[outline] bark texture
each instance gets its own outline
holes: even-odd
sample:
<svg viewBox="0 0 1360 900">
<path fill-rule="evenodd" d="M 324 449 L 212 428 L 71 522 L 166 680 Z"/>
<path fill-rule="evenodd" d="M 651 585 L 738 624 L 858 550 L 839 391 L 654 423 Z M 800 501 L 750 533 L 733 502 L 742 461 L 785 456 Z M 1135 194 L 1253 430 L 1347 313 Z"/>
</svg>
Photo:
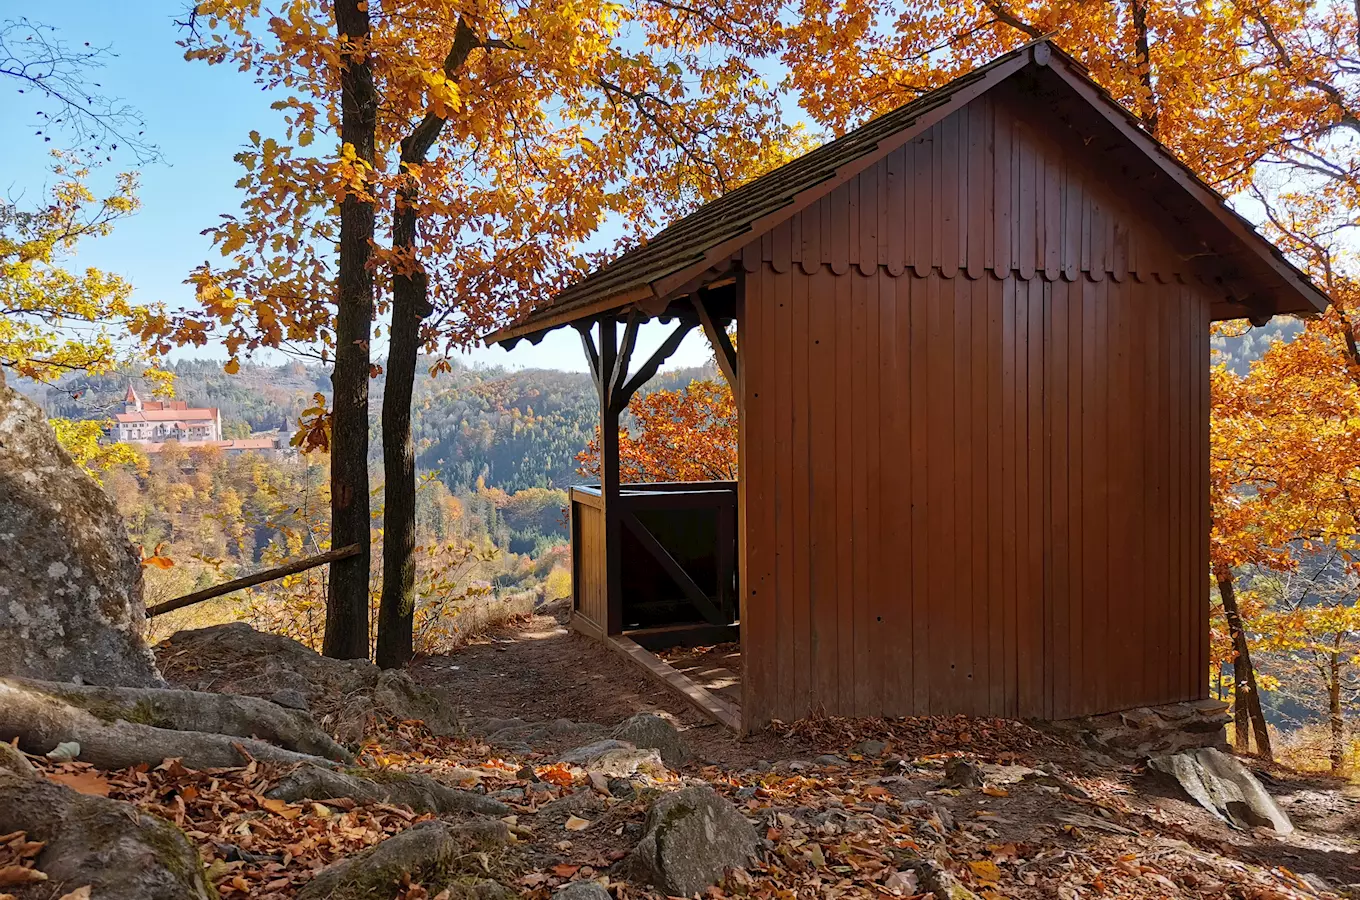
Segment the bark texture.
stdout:
<svg viewBox="0 0 1360 900">
<path fill-rule="evenodd" d="M 1218 576 L 1218 585 L 1235 650 L 1234 677 L 1236 687 L 1234 704 L 1236 708 L 1244 705 L 1251 723 L 1258 753 L 1268 759 L 1273 759 L 1270 737 L 1262 709 L 1249 647 L 1236 598 L 1234 582 L 1231 574 Z M 1238 750 L 1245 748 L 1241 738 L 1244 730 L 1238 725 Z M 1241 722 L 1240 715 L 1235 721 Z"/>
<path fill-rule="evenodd" d="M 26 832 L 28 840 L 46 843 L 34 865 L 50 879 L 40 885 L 43 893 L 22 894 L 26 896 L 57 897 L 87 885 L 96 900 L 207 900 L 218 896 L 206 879 L 199 853 L 182 832 L 169 823 L 125 802 L 81 794 L 54 782 L 0 771 L 0 833 Z"/>
<path fill-rule="evenodd" d="M 393 250 L 399 266 L 392 279 L 392 315 L 382 413 L 384 468 L 384 520 L 383 577 L 375 661 L 383 668 L 397 668 L 409 662 L 413 653 L 415 513 L 415 462 L 411 431 L 411 402 L 423 322 L 431 314 L 427 277 L 417 255 L 419 181 L 408 175 L 396 195 L 393 212 Z M 431 112 L 401 142 L 401 166 L 420 166 L 445 126 L 446 119 Z M 454 78 L 479 42 L 467 22 L 461 17 L 442 70 L 447 78 Z"/>
<path fill-rule="evenodd" d="M 42 694 L 87 711 L 105 722 L 121 720 L 178 731 L 203 732 L 240 737 L 254 737 L 293 751 L 343 762 L 352 762 L 353 756 L 319 727 L 307 713 L 249 696 L 178 690 L 90 687 L 15 679 L 0 679 L 0 685 L 13 690 Z"/>
<path fill-rule="evenodd" d="M 0 742 L 17 739 L 20 747 L 33 755 L 48 753 L 60 743 L 74 741 L 80 745 L 79 759 L 102 769 L 119 769 L 142 764 L 154 767 L 168 758 L 179 758 L 191 769 L 244 766 L 248 758 L 284 764 L 309 763 L 322 766 L 334 765 L 325 758 L 285 749 L 259 739 L 202 731 L 183 731 L 144 722 L 125 720 L 106 710 L 107 719 L 64 698 L 15 680 L 0 678 Z"/>
<path fill-rule="evenodd" d="M 372 275 L 369 268 L 376 215 L 372 202 L 350 193 L 341 201 L 339 250 L 331 438 L 332 542 L 336 547 L 359 543 L 362 552 L 332 565 L 328 584 L 327 617 L 322 650 L 326 656 L 343 659 L 368 658 L 368 624 L 370 513 L 367 462 L 371 327 L 374 303 Z M 377 103 L 371 68 L 364 47 L 370 32 L 368 4 L 360 0 L 336 0 L 334 7 L 338 32 L 348 37 L 350 45 L 341 57 L 341 142 L 353 147 L 357 159 L 371 166 L 374 162 Z"/>
<path fill-rule="evenodd" d="M 511 809 L 507 805 L 481 794 L 448 787 L 425 775 L 385 774 L 381 780 L 309 765 L 299 767 L 280 780 L 266 795 L 271 798 L 292 802 L 303 799 L 318 800 L 349 798 L 361 803 L 384 803 L 408 806 L 414 810 L 439 814 L 472 813 L 500 816 L 511 814 Z"/>
</svg>

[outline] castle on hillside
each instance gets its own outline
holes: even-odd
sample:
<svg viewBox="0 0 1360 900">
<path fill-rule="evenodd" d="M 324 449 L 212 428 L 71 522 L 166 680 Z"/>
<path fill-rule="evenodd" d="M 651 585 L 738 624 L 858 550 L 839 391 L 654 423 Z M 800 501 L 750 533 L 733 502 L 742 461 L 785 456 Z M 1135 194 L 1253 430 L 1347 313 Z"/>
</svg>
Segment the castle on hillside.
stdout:
<svg viewBox="0 0 1360 900">
<path fill-rule="evenodd" d="M 130 384 L 125 399 L 125 412 L 116 415 L 111 434 L 113 440 L 143 444 L 176 441 L 188 444 L 197 444 L 222 441 L 221 415 L 218 408 L 190 408 L 185 401 L 143 401 Z"/>
</svg>

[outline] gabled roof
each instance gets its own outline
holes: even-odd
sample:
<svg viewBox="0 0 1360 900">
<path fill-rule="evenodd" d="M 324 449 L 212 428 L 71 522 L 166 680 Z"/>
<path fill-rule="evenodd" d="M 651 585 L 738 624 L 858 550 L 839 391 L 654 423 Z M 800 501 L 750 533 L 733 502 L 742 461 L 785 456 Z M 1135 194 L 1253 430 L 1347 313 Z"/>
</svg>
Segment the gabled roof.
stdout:
<svg viewBox="0 0 1360 900">
<path fill-rule="evenodd" d="M 1249 274 L 1257 313 L 1315 313 L 1327 308 L 1328 298 L 1216 192 L 1142 129 L 1136 118 L 1089 78 L 1084 66 L 1045 40 L 1039 40 L 1009 53 L 710 202 L 563 291 L 515 323 L 488 336 L 488 343 L 538 340 L 545 331 L 635 304 L 657 311 L 710 267 L 721 265 L 755 237 L 775 227 L 967 103 L 1026 68 L 1047 68 L 1065 83 L 1069 94 L 1079 98 L 1118 131 L 1143 160 L 1176 185 L 1215 233 L 1216 242 Z"/>
<path fill-rule="evenodd" d="M 217 408 L 199 408 L 149 409 L 144 408 L 143 411 L 118 413 L 115 417 L 118 422 L 126 424 L 144 422 L 210 421 L 216 419 L 218 414 Z"/>
</svg>

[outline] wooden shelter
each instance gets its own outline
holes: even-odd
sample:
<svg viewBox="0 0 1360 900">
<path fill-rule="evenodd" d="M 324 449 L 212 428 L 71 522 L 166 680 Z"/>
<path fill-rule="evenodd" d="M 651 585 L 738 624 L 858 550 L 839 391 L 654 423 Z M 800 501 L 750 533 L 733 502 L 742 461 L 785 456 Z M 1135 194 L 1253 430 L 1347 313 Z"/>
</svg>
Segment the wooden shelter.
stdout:
<svg viewBox="0 0 1360 900">
<path fill-rule="evenodd" d="M 1039 40 L 713 201 L 490 338 L 507 346 L 564 325 L 580 329 L 602 402 L 602 485 L 571 492 L 575 625 L 627 652 L 744 730 L 818 711 L 841 715 L 971 714 L 1054 719 L 1207 697 L 1209 323 L 1219 319 L 1317 313 L 1328 301 L 1282 254 L 1159 144 L 1069 56 Z M 741 474 L 736 484 L 619 485 L 617 419 L 631 397 L 694 326 L 706 331 L 739 401 Z M 680 678 L 644 648 L 718 640 L 740 626 L 740 709 Z M 651 317 L 676 323 L 666 344 L 634 372 L 631 360 L 638 323 Z M 735 320 L 736 350 L 725 330 Z"/>
</svg>

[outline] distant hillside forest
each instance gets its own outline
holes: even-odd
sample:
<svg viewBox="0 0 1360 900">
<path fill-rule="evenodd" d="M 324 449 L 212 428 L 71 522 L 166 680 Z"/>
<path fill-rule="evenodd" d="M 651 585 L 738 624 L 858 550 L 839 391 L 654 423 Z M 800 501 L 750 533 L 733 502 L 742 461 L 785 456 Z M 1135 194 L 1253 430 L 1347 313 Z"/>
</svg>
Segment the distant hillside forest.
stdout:
<svg viewBox="0 0 1360 900">
<path fill-rule="evenodd" d="M 415 387 L 413 426 L 420 470 L 435 473 L 454 495 L 468 495 L 485 486 L 512 493 L 528 488 L 561 488 L 580 481 L 576 458 L 592 436 L 598 419 L 598 401 L 587 374 L 544 369 L 510 370 L 456 364 L 452 371 L 435 377 L 422 374 Z M 186 360 L 173 363 L 176 397 L 194 406 L 220 407 L 226 437 L 243 437 L 254 432 L 293 426 L 316 392 L 330 397 L 329 372 L 323 367 L 295 362 L 279 366 L 243 365 L 237 375 L 227 375 L 216 360 Z M 77 419 L 104 419 L 120 411 L 129 382 L 148 397 L 153 387 L 132 373 L 99 376 L 72 376 L 53 389 L 26 384 L 20 387 L 42 403 L 50 416 Z M 661 372 L 643 391 L 684 387 L 693 379 L 716 377 L 711 366 Z M 382 458 L 379 416 L 385 379 L 380 376 L 372 382 L 371 459 L 375 464 Z"/>
</svg>

